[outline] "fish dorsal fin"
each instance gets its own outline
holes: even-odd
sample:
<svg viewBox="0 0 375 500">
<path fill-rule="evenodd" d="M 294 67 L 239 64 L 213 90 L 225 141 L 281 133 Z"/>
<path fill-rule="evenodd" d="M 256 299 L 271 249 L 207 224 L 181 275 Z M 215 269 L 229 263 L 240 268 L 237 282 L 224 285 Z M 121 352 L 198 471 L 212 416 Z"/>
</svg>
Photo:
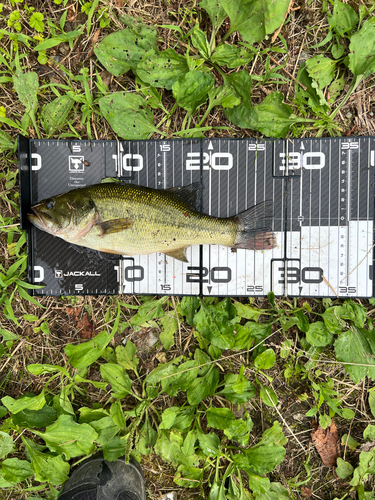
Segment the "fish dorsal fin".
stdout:
<svg viewBox="0 0 375 500">
<path fill-rule="evenodd" d="M 169 252 L 165 252 L 166 256 L 167 255 L 183 262 L 188 262 L 187 258 L 186 257 L 186 251 L 187 247 L 183 247 Z"/>
<path fill-rule="evenodd" d="M 121 218 L 117 219 L 110 220 L 96 224 L 99 226 L 100 230 L 100 236 L 105 236 L 105 235 L 117 233 L 130 228 L 131 227 L 133 223 L 132 222 L 129 218 Z"/>
<path fill-rule="evenodd" d="M 173 195 L 188 205 L 196 211 L 200 211 L 200 205 L 201 197 L 203 190 L 203 185 L 199 182 L 195 182 L 185 186 L 169 188 L 165 189 L 165 191 Z"/>
</svg>

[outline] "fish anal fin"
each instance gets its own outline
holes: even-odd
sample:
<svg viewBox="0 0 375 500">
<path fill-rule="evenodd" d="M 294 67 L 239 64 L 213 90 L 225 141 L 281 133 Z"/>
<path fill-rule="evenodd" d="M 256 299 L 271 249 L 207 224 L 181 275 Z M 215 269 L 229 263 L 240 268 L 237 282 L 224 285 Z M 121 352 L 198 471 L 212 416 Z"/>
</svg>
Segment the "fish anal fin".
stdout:
<svg viewBox="0 0 375 500">
<path fill-rule="evenodd" d="M 117 219 L 110 220 L 96 224 L 99 226 L 100 232 L 100 236 L 105 236 L 105 235 L 117 233 L 130 228 L 131 227 L 133 223 L 132 222 L 129 218 L 121 218 Z"/>
<path fill-rule="evenodd" d="M 186 251 L 187 247 L 183 247 L 169 252 L 163 252 L 167 255 L 178 260 L 182 261 L 187 263 L 188 261 L 186 257 Z"/>
</svg>

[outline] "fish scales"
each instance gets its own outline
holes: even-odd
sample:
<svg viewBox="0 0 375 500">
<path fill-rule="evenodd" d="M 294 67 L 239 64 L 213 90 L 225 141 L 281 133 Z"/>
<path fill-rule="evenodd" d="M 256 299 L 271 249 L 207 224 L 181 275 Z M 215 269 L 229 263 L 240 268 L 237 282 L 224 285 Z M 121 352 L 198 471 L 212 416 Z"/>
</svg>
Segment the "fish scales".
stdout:
<svg viewBox="0 0 375 500">
<path fill-rule="evenodd" d="M 189 205 L 166 191 L 158 190 L 132 185 L 102 184 L 88 190 L 87 194 L 91 197 L 103 222 L 122 218 L 128 218 L 132 221 L 132 225 L 124 231 L 106 235 L 104 239 L 100 234 L 100 227 L 94 225 L 92 229 L 84 238 L 82 245 L 104 250 L 103 245 L 107 249 L 115 249 L 120 252 L 129 255 L 139 255 L 157 252 L 168 252 L 196 244 L 221 244 L 229 247 L 234 244 L 238 224 L 231 220 L 215 218 L 193 211 Z"/>
</svg>

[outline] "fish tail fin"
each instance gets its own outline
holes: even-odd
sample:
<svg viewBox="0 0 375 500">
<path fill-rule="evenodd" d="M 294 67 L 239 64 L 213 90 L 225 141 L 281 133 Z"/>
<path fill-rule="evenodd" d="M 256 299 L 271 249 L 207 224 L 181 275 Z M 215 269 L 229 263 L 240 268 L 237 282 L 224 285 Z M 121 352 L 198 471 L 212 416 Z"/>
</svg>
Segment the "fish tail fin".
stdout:
<svg viewBox="0 0 375 500">
<path fill-rule="evenodd" d="M 274 214 L 273 202 L 269 201 L 265 201 L 248 209 L 232 218 L 238 223 L 238 230 L 235 242 L 233 246 L 236 249 L 250 249 L 257 250 L 276 248 L 276 238 L 272 230 L 272 225 Z"/>
</svg>

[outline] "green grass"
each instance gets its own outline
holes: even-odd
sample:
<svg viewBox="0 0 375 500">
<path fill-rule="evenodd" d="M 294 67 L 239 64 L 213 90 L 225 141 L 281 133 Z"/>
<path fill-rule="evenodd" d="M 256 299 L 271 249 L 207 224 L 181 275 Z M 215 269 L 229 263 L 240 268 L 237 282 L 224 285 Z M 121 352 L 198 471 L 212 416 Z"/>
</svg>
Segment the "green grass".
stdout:
<svg viewBox="0 0 375 500">
<path fill-rule="evenodd" d="M 178 12 L 173 1 L 128 4 L 120 1 L 56 2 L 55 10 L 49 10 L 47 2 L 39 11 L 23 2 L 10 1 L 0 5 L 0 151 L 2 155 L 0 170 L 0 311 L 1 359 L 0 498 L 56 498 L 71 469 L 98 450 L 109 460 L 131 455 L 142 463 L 149 499 L 175 489 L 179 498 L 280 500 L 306 498 L 311 490 L 320 499 L 374 498 L 374 387 L 375 372 L 373 331 L 374 301 L 275 299 L 272 293 L 265 299 L 241 299 L 145 297 L 84 297 L 32 299 L 27 293 L 25 235 L 19 228 L 16 144 L 16 133 L 38 138 L 141 139 L 164 137 L 202 137 L 225 136 L 312 137 L 347 134 L 373 135 L 371 121 L 363 117 L 371 111 L 375 65 L 375 26 L 372 2 L 350 3 L 314 0 L 301 3 L 301 9 L 288 12 L 289 0 L 263 2 L 271 10 L 257 10 L 258 1 L 185 1 Z M 333 417 L 343 439 L 335 473 L 324 465 L 311 442 L 311 422 L 313 418 L 326 430 Z M 90 341 L 83 337 L 84 317 L 94 333 Z M 148 340 L 151 333 L 158 341 L 152 348 Z"/>
</svg>

